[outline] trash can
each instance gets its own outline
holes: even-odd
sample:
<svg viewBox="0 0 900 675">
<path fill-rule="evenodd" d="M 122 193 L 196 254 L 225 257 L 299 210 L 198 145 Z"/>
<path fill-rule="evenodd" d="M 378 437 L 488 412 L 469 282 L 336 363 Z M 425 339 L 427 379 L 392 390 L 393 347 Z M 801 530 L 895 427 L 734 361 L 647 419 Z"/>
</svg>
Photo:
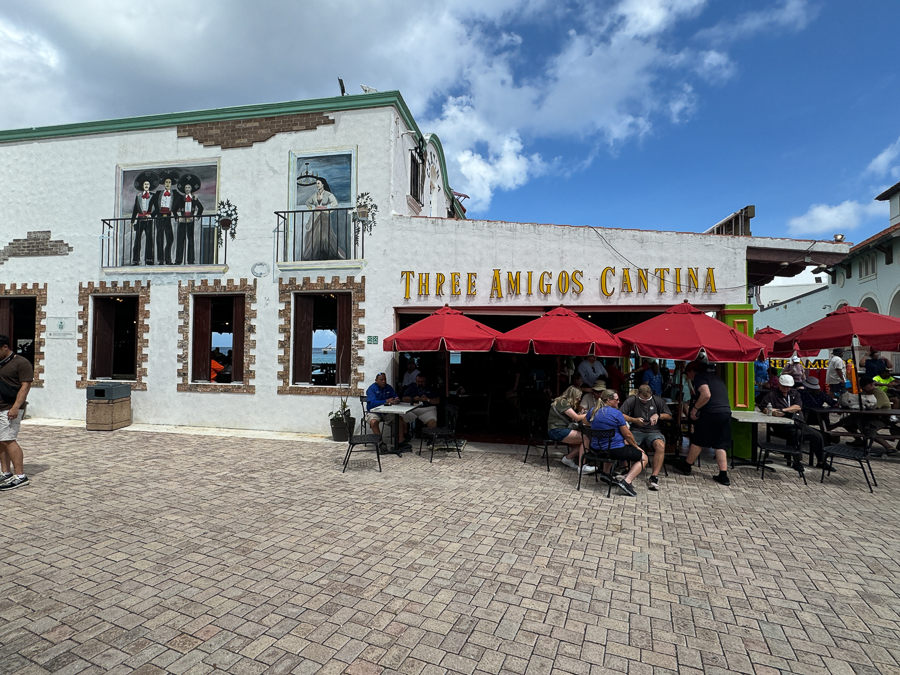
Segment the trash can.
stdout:
<svg viewBox="0 0 900 675">
<path fill-rule="evenodd" d="M 131 425 L 132 421 L 131 398 L 131 391 L 130 384 L 124 383 L 110 383 L 108 384 L 89 386 L 87 390 L 86 430 L 115 430 Z"/>
</svg>

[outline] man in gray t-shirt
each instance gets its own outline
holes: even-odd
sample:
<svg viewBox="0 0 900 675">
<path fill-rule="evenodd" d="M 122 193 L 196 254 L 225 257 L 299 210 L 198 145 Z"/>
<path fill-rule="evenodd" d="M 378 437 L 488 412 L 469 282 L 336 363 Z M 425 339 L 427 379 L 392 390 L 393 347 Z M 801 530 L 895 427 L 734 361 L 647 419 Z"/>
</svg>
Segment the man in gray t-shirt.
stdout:
<svg viewBox="0 0 900 675">
<path fill-rule="evenodd" d="M 648 482 L 649 490 L 659 490 L 658 475 L 663 466 L 665 454 L 665 437 L 661 432 L 659 422 L 672 419 L 672 415 L 665 401 L 662 397 L 653 394 L 649 385 L 643 383 L 638 389 L 638 395 L 627 398 L 621 405 L 620 410 L 628 423 L 637 444 L 645 448 L 648 453 L 653 450 L 652 472 Z"/>
</svg>

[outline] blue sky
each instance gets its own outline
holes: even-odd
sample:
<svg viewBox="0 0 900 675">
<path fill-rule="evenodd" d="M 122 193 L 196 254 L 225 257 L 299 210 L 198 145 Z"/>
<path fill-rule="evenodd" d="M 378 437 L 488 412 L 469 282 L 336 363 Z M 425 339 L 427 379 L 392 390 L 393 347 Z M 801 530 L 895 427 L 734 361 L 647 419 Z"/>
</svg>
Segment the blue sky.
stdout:
<svg viewBox="0 0 900 675">
<path fill-rule="evenodd" d="M 36 0 L 0 8 L 0 128 L 12 128 L 173 111 L 336 95 L 339 75 L 355 93 L 358 84 L 402 91 L 423 130 L 437 132 L 447 150 L 451 186 L 472 196 L 466 203 L 473 218 L 699 231 L 747 204 L 757 205 L 754 234 L 829 239 L 837 231 L 857 242 L 887 225 L 887 210 L 873 196 L 900 179 L 900 87 L 895 39 L 899 5 L 895 0 L 633 0 L 603 1 L 491 0 L 354 2 L 341 0 L 314 5 L 270 1 L 207 0 L 191 3 L 192 38 L 185 41 L 172 27 L 173 14 L 105 0 L 64 3 Z M 307 30 L 312 14 L 321 29 Z"/>
</svg>

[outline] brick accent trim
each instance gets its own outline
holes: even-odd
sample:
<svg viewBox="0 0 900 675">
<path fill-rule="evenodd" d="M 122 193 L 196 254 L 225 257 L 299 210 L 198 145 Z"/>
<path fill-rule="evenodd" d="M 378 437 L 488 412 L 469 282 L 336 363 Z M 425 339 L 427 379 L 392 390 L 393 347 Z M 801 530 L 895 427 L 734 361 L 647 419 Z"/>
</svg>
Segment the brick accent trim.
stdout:
<svg viewBox="0 0 900 675">
<path fill-rule="evenodd" d="M 98 381 L 89 379 L 88 342 L 90 331 L 90 297 L 102 295 L 138 295 L 138 321 L 136 333 L 137 343 L 137 355 L 136 380 L 130 382 L 132 391 L 146 391 L 147 364 L 150 356 L 144 351 L 150 345 L 147 336 L 149 332 L 149 310 L 147 306 L 150 300 L 150 280 L 147 281 L 120 281 L 80 282 L 78 299 L 80 307 L 78 314 L 79 321 L 77 346 L 79 350 L 77 372 L 79 378 L 76 382 L 76 388 L 85 388 L 98 384 Z"/>
<path fill-rule="evenodd" d="M 46 326 L 47 284 L 40 285 L 34 283 L 30 285 L 24 284 L 19 285 L 15 284 L 8 285 L 0 283 L 0 296 L 9 297 L 32 297 L 36 298 L 35 319 L 34 360 L 34 378 L 32 388 L 41 388 L 45 385 L 42 376 L 44 372 L 45 343 L 46 337 Z"/>
<path fill-rule="evenodd" d="M 360 308 L 360 303 L 365 302 L 365 276 L 356 282 L 354 276 L 348 276 L 345 282 L 341 282 L 339 276 L 333 276 L 331 282 L 325 282 L 325 277 L 320 276 L 312 283 L 309 277 L 303 277 L 299 284 L 293 276 L 289 280 L 279 279 L 279 302 L 284 306 L 278 311 L 281 319 L 278 361 L 281 367 L 278 374 L 280 384 L 277 390 L 278 394 L 344 396 L 348 395 L 348 388 L 335 386 L 300 386 L 291 384 L 292 314 L 292 294 L 299 292 L 323 292 L 333 291 L 350 292 L 352 297 L 351 354 L 350 396 L 357 396 L 364 393 L 360 386 L 362 378 L 359 367 L 363 366 L 365 357 L 359 353 L 359 336 L 363 334 L 362 320 L 366 311 Z"/>
<path fill-rule="evenodd" d="M 177 126 L 177 137 L 190 137 L 206 147 L 219 146 L 224 149 L 250 147 L 255 143 L 266 141 L 279 133 L 284 133 L 317 129 L 319 126 L 335 124 L 335 120 L 325 113 L 303 113 L 299 114 L 216 121 L 196 124 L 182 124 Z"/>
<path fill-rule="evenodd" d="M 66 256 L 75 249 L 62 240 L 51 240 L 51 231 L 28 231 L 25 239 L 14 239 L 6 246 L 0 249 L 0 265 L 4 264 L 9 258 L 16 257 L 61 256 Z"/>
<path fill-rule="evenodd" d="M 177 391 L 182 392 L 211 393 L 232 393 L 255 394 L 255 385 L 247 383 L 255 378 L 255 370 L 251 369 L 251 365 L 255 364 L 256 356 L 250 352 L 256 349 L 255 328 L 257 293 L 257 279 L 253 279 L 251 284 L 244 277 L 237 283 L 231 278 L 225 283 L 218 279 L 210 280 L 179 282 L 178 297 L 180 306 L 179 315 L 180 320 L 178 346 L 181 352 L 178 358 L 178 377 L 180 381 L 177 386 Z M 245 301 L 243 384 L 238 385 L 209 383 L 205 384 L 190 382 L 191 318 L 191 296 L 196 294 L 244 295 Z"/>
</svg>

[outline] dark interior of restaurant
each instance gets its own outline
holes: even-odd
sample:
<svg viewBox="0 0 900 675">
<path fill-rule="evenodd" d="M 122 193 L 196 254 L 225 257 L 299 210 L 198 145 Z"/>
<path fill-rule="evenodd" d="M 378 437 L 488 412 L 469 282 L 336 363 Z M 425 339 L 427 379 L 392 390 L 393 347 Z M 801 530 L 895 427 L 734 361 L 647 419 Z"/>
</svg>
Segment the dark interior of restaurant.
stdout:
<svg viewBox="0 0 900 675">
<path fill-rule="evenodd" d="M 447 402 L 459 407 L 459 431 L 463 438 L 488 442 L 520 442 L 528 435 L 528 419 L 546 414 L 552 400 L 568 386 L 570 372 L 582 359 L 551 355 L 521 354 L 516 355 L 494 351 L 485 353 L 466 353 L 426 352 L 412 354 L 420 371 L 426 374 L 429 382 L 440 394 L 442 403 Z M 659 312 L 593 311 L 578 314 L 583 318 L 614 333 L 655 316 Z M 540 314 L 466 314 L 472 318 L 500 332 L 507 332 L 537 318 Z M 400 380 L 406 372 L 409 353 L 401 351 L 398 355 L 397 382 L 392 383 L 402 397 Z M 405 314 L 398 314 L 398 331 L 426 317 L 427 313 Z M 625 373 L 632 368 L 621 358 L 599 358 L 604 363 L 617 362 Z M 449 384 L 445 379 L 449 360 Z M 514 389 L 518 374 L 518 387 Z M 444 395 L 449 388 L 450 396 Z"/>
</svg>

